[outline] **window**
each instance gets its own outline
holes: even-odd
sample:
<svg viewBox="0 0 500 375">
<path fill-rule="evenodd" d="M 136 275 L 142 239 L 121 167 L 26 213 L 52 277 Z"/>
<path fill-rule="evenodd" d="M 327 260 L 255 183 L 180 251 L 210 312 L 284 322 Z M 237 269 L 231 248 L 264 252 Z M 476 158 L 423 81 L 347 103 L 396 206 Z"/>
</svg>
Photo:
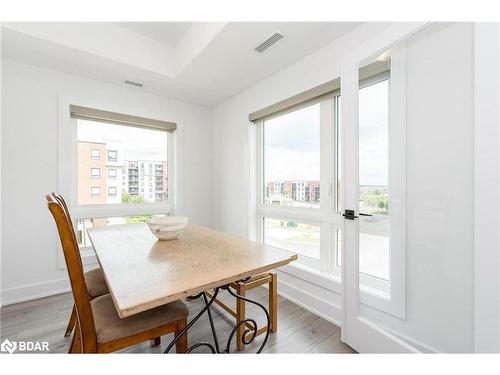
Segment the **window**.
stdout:
<svg viewBox="0 0 500 375">
<path fill-rule="evenodd" d="M 389 207 L 389 140 L 388 128 L 389 90 L 388 79 L 360 88 L 359 97 L 359 211 L 364 214 L 372 216 L 365 216 L 360 224 L 359 246 L 360 270 L 362 274 L 389 281 L 389 223 L 388 219 Z"/>
<path fill-rule="evenodd" d="M 100 187 L 91 187 L 91 197 L 100 197 Z"/>
<path fill-rule="evenodd" d="M 358 193 L 360 218 L 359 219 L 359 258 L 360 284 L 363 290 L 388 297 L 390 269 L 389 202 L 389 81 L 389 74 L 381 74 L 373 78 L 360 81 L 359 98 L 359 182 Z M 337 235 L 337 251 L 335 255 L 336 266 L 340 268 L 342 263 L 340 231 Z M 338 180 L 340 183 L 340 162 L 338 172 Z M 337 196 L 338 206 L 341 199 Z M 340 133 L 340 127 L 336 130 Z"/>
<path fill-rule="evenodd" d="M 117 172 L 116 168 L 109 168 L 108 171 L 108 178 L 111 179 L 116 179 L 117 175 Z M 123 176 L 122 178 L 124 178 Z"/>
<path fill-rule="evenodd" d="M 117 151 L 115 150 L 108 150 L 108 161 L 117 161 Z"/>
<path fill-rule="evenodd" d="M 95 179 L 99 179 L 100 177 L 100 168 L 91 168 L 91 178 Z"/>
<path fill-rule="evenodd" d="M 306 104 L 300 103 L 294 108 L 288 109 L 282 113 L 273 114 L 257 122 L 256 127 L 257 165 L 257 237 L 265 244 L 298 254 L 298 263 L 321 272 L 336 272 L 340 277 L 340 269 L 336 264 L 336 253 L 340 239 L 339 235 L 342 221 L 335 198 L 338 194 L 339 183 L 336 163 L 338 148 L 337 144 L 338 128 L 337 114 L 339 95 L 338 91 L 323 96 L 319 99 Z M 323 153 L 323 146 L 328 151 Z M 327 192 L 322 191 L 327 186 Z"/>
<path fill-rule="evenodd" d="M 316 208 L 320 208 L 319 196 L 316 195 L 316 186 L 319 192 L 320 174 L 320 103 L 268 120 L 264 122 L 264 204 L 271 205 Z"/>
<path fill-rule="evenodd" d="M 115 148 L 118 143 L 121 151 L 122 167 L 128 176 L 125 180 L 126 189 L 120 200 L 112 199 L 103 199 L 97 203 L 102 204 L 137 203 L 145 202 L 148 197 L 142 189 L 138 195 L 137 168 L 138 163 L 143 168 L 145 159 L 151 159 L 168 164 L 168 142 L 169 132 L 100 122 L 76 119 L 78 150 L 77 154 L 78 166 L 78 186 L 88 185 L 85 175 L 81 173 L 86 164 L 82 158 L 85 148 L 97 143 L 104 149 L 110 147 Z M 100 161 L 100 168 L 93 166 L 91 174 L 92 179 L 100 178 L 100 169 L 106 169 L 106 161 Z M 96 204 L 96 201 L 87 201 L 83 192 L 79 188 L 78 205 Z M 107 179 L 112 180 L 117 178 L 117 168 L 108 168 Z M 108 161 L 117 160 L 117 150 L 109 149 L 108 154 Z M 115 197 L 108 193 L 107 198 Z M 131 195 L 137 195 L 132 199 Z"/>
<path fill-rule="evenodd" d="M 91 149 L 91 159 L 94 160 L 99 160 L 100 158 L 100 150 L 98 149 Z"/>
<path fill-rule="evenodd" d="M 292 220 L 264 218 L 264 243 L 287 250 L 292 251 L 310 258 L 320 260 L 320 226 L 297 222 Z"/>
<path fill-rule="evenodd" d="M 69 102 L 69 98 L 61 97 L 61 111 L 70 110 L 69 121 L 60 121 L 58 131 L 61 147 L 61 156 L 59 160 L 59 173 L 61 177 L 60 190 L 67 200 L 75 222 L 79 220 L 91 220 L 98 222 L 104 218 L 123 216 L 132 217 L 145 217 L 149 215 L 170 214 L 174 212 L 173 186 L 174 182 L 174 140 L 176 127 L 174 123 L 103 111 L 75 105 Z M 154 163 L 163 165 L 163 174 L 170 175 L 169 182 L 163 187 L 168 194 L 163 195 L 157 199 L 148 192 L 139 192 L 139 167 Z M 82 249 L 82 256 L 95 257 L 89 249 Z"/>
</svg>

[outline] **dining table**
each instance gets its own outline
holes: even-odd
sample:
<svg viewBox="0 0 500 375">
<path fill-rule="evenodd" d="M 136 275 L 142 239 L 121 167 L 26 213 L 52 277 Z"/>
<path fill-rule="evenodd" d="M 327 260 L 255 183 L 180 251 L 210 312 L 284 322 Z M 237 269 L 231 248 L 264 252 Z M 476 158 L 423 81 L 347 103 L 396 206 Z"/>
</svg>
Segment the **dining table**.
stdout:
<svg viewBox="0 0 500 375">
<path fill-rule="evenodd" d="M 298 255 L 268 245 L 248 240 L 194 224 L 189 223 L 177 238 L 170 240 L 158 240 L 153 234 L 146 223 L 123 224 L 89 228 L 87 232 L 102 270 L 118 315 L 121 319 L 184 298 L 203 298 L 204 306 L 166 348 L 165 353 L 169 352 L 179 338 L 183 336 L 203 314 L 207 313 L 214 343 L 202 342 L 192 344 L 188 349 L 188 353 L 200 347 L 206 347 L 213 353 L 230 353 L 232 340 L 239 326 L 244 324 L 253 328 L 253 333 L 257 332 L 257 320 L 249 318 L 236 323 L 228 338 L 225 347 L 220 344 L 210 308 L 220 291 L 229 293 L 235 298 L 258 306 L 266 316 L 268 329 L 256 353 L 262 352 L 269 337 L 269 314 L 265 306 L 245 296 L 238 295 L 229 285 L 278 268 L 296 260 Z M 251 343 L 256 336 L 254 333 L 247 342 Z"/>
</svg>

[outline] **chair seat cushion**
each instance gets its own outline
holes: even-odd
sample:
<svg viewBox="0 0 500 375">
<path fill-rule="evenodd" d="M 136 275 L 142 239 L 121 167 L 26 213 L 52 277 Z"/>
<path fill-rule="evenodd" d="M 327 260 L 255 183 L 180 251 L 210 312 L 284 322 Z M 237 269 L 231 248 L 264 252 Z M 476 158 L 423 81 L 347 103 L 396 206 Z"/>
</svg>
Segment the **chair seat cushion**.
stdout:
<svg viewBox="0 0 500 375">
<path fill-rule="evenodd" d="M 85 272 L 84 276 L 88 291 L 91 298 L 92 299 L 109 293 L 107 285 L 101 267 Z"/>
<path fill-rule="evenodd" d="M 91 301 L 91 303 L 98 343 L 104 343 L 136 334 L 165 325 L 188 316 L 188 309 L 183 302 L 177 301 L 121 319 L 118 315 L 111 297 L 108 293 Z"/>
</svg>

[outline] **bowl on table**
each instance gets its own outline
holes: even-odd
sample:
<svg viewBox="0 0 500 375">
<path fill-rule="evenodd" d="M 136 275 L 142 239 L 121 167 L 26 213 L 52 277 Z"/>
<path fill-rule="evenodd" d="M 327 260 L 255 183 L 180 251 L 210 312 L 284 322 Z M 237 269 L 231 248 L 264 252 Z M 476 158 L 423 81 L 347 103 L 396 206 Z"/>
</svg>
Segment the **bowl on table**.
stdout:
<svg viewBox="0 0 500 375">
<path fill-rule="evenodd" d="M 172 216 L 170 217 L 156 217 L 147 222 L 149 228 L 154 235 L 160 240 L 171 240 L 177 238 L 182 232 L 186 226 L 188 222 L 188 217 L 178 217 Z"/>
</svg>

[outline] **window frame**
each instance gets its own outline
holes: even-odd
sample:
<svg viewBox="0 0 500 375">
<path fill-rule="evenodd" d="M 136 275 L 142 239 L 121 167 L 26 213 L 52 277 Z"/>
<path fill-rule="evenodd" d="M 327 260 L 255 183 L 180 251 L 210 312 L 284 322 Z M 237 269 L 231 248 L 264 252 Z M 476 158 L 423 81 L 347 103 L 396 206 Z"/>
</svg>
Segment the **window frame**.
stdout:
<svg viewBox="0 0 500 375">
<path fill-rule="evenodd" d="M 250 238 L 263 243 L 263 231 L 262 226 L 263 218 L 276 216 L 300 221 L 309 220 L 321 223 L 321 253 L 329 261 L 319 269 L 298 262 L 282 267 L 282 271 L 338 293 L 342 293 L 342 268 L 337 265 L 339 253 L 335 239 L 336 233 L 341 234 L 340 247 L 345 249 L 344 228 L 344 219 L 341 214 L 344 204 L 342 190 L 344 172 L 341 168 L 344 161 L 334 158 L 337 151 L 340 157 L 344 157 L 340 142 L 344 135 L 340 133 L 339 118 L 342 107 L 340 93 L 337 98 L 334 116 L 335 126 L 321 126 L 320 209 L 315 213 L 300 207 L 263 206 L 264 183 L 263 166 L 263 120 L 256 120 L 250 127 L 250 179 L 252 183 L 250 190 L 252 200 L 250 205 L 253 216 L 249 229 Z M 361 288 L 359 294 L 361 304 L 380 310 L 402 319 L 406 317 L 406 171 L 406 69 L 405 48 L 399 48 L 391 51 L 391 58 L 389 88 L 390 95 L 389 106 L 389 138 L 396 141 L 389 142 L 392 165 L 389 179 L 392 200 L 400 202 L 397 212 L 394 203 L 390 206 L 394 218 L 391 223 L 390 283 L 380 283 L 381 279 L 360 273 Z M 339 182 L 340 188 L 334 184 L 338 181 L 339 172 L 343 172 Z M 301 107 L 297 106 L 292 111 Z"/>
<path fill-rule="evenodd" d="M 359 272 L 359 302 L 363 305 L 379 310 L 402 319 L 406 319 L 406 208 L 407 204 L 406 187 L 406 163 L 407 157 L 406 142 L 406 51 L 404 46 L 391 49 L 390 58 L 389 97 L 389 194 L 390 240 L 389 281 Z M 377 83 L 377 77 L 372 77 L 375 79 L 360 81 L 357 96 L 360 89 L 371 84 Z M 358 227 L 363 226 L 363 218 L 359 218 Z M 359 195 L 356 206 L 359 212 Z M 379 82 L 385 80 L 378 77 Z"/>
<path fill-rule="evenodd" d="M 162 116 L 157 113 L 152 114 L 136 113 L 131 112 L 128 106 L 118 107 L 114 104 L 99 102 L 59 94 L 58 109 L 58 190 L 65 198 L 71 212 L 74 227 L 79 219 L 165 214 L 166 215 L 174 215 L 176 210 L 177 195 L 177 165 L 180 161 L 176 159 L 178 138 L 180 133 L 180 127 L 173 131 L 167 131 L 167 141 L 168 187 L 168 199 L 164 202 L 150 202 L 138 204 L 125 204 L 117 203 L 111 204 L 77 205 L 77 120 L 70 116 L 70 106 L 74 105 L 121 113 L 133 116 L 152 117 L 168 122 L 172 119 L 162 120 Z M 82 259 L 84 265 L 93 265 L 97 263 L 92 247 L 80 248 Z M 57 269 L 66 269 L 64 260 L 58 248 L 57 263 Z"/>
<path fill-rule="evenodd" d="M 338 126 L 338 111 L 340 91 L 336 91 L 313 101 L 309 101 L 272 116 L 254 123 L 256 152 L 255 157 L 256 162 L 255 167 L 256 184 L 255 195 L 256 218 L 255 227 L 255 237 L 258 242 L 264 243 L 264 218 L 292 220 L 320 226 L 320 260 L 299 255 L 298 261 L 283 268 L 287 272 L 293 274 L 308 271 L 333 280 L 338 284 L 341 273 L 340 268 L 335 266 L 334 260 L 337 252 L 337 247 L 333 240 L 333 235 L 338 230 L 342 231 L 343 221 L 339 208 L 335 203 L 336 190 L 334 180 L 337 175 L 337 169 L 333 157 L 337 151 L 337 139 L 338 134 L 335 130 Z M 264 203 L 265 190 L 264 141 L 264 133 L 265 121 L 318 103 L 320 104 L 320 207 L 316 208 L 286 206 L 275 206 Z"/>
</svg>

